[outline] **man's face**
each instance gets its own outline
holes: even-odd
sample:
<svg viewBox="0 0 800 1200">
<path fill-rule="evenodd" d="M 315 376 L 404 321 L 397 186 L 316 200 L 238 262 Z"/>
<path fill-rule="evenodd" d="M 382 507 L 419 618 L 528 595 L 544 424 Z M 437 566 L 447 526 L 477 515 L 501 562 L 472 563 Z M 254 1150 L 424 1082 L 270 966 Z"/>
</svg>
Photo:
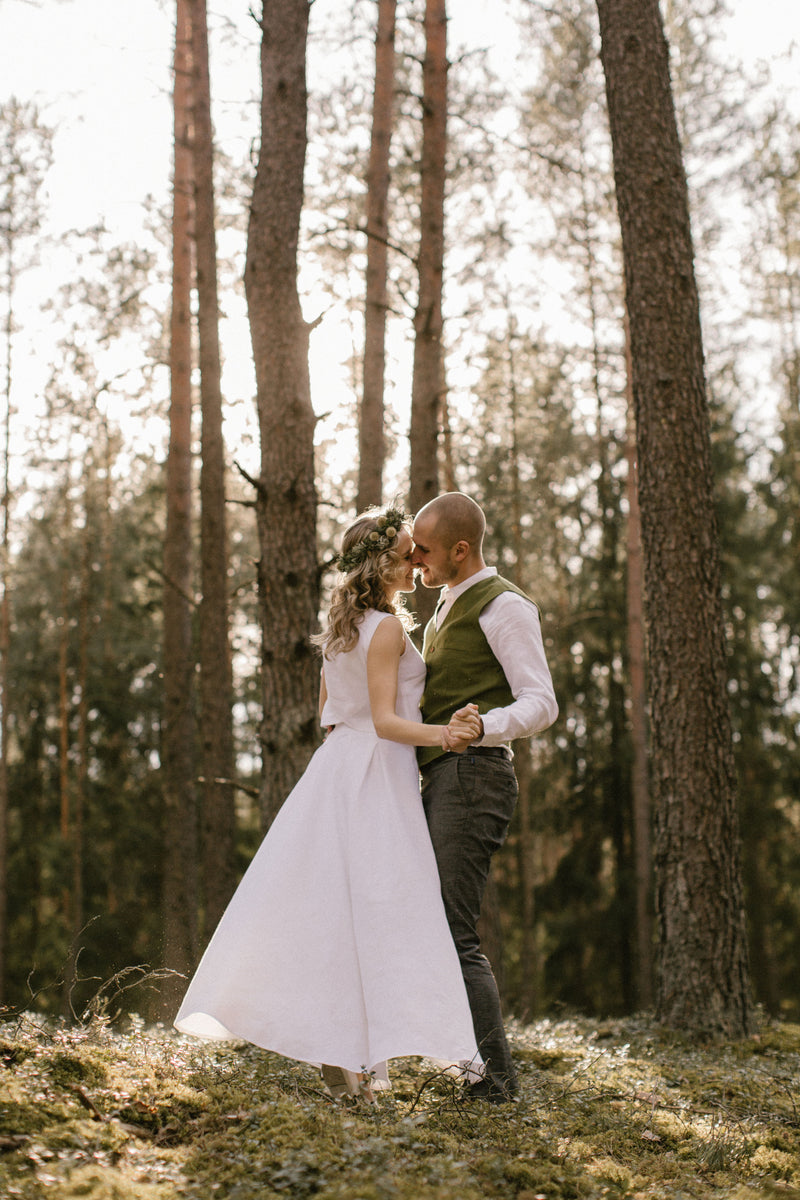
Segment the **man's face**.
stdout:
<svg viewBox="0 0 800 1200">
<path fill-rule="evenodd" d="M 418 570 L 423 586 L 430 588 L 438 588 L 450 583 L 458 574 L 458 565 L 453 559 L 453 552 L 444 546 L 440 539 L 436 536 L 434 521 L 423 516 L 414 523 L 412 534 L 414 541 L 414 549 L 411 562 Z"/>
</svg>

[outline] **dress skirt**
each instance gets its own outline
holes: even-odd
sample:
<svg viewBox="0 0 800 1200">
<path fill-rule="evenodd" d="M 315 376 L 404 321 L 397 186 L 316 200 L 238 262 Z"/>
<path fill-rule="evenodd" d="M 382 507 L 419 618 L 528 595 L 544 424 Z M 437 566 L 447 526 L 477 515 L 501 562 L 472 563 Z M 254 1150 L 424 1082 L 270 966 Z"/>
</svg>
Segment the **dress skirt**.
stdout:
<svg viewBox="0 0 800 1200">
<path fill-rule="evenodd" d="M 475 1036 L 460 967 L 442 905 L 436 864 L 421 803 L 414 748 L 378 738 L 374 731 L 339 724 L 315 753 L 307 770 L 282 807 L 223 916 L 189 986 L 175 1022 L 178 1030 L 203 1037 L 243 1039 L 291 1058 L 384 1076 L 387 1059 L 415 1055 L 453 1062 L 477 1060 Z"/>
</svg>

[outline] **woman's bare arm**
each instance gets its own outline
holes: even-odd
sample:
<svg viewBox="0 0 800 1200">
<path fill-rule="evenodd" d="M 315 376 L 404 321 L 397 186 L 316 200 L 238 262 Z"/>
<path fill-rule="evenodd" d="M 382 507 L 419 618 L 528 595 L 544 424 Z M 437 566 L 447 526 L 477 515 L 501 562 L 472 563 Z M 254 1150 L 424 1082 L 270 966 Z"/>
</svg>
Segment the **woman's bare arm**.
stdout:
<svg viewBox="0 0 800 1200">
<path fill-rule="evenodd" d="M 399 662 L 405 647 L 404 629 L 397 618 L 389 616 L 380 623 L 373 636 L 367 655 L 367 675 L 372 718 L 378 736 L 396 742 L 417 746 L 444 746 L 444 748 L 463 749 L 466 744 L 454 746 L 452 737 L 444 741 L 447 726 L 426 724 L 401 718 L 396 711 Z M 478 721 L 476 717 L 472 739 L 478 736 Z"/>
</svg>

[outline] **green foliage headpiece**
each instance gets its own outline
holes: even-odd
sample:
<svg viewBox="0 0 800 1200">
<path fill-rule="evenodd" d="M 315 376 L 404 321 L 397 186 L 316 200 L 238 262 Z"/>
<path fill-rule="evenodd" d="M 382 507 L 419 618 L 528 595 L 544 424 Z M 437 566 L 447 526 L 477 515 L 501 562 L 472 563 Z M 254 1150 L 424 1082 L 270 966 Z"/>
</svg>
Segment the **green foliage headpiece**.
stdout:
<svg viewBox="0 0 800 1200">
<path fill-rule="evenodd" d="M 354 570 L 362 564 L 370 554 L 382 552 L 388 549 L 396 540 L 403 526 L 410 519 L 401 509 L 390 508 L 376 518 L 376 527 L 338 557 L 337 564 L 339 571 L 346 574 Z"/>
</svg>

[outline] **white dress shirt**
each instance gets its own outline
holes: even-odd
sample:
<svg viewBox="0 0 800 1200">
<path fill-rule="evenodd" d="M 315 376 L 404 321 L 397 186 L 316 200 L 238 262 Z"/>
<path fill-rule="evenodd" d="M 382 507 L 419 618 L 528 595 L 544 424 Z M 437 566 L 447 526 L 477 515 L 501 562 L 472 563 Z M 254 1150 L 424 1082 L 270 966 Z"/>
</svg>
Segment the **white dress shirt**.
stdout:
<svg viewBox="0 0 800 1200">
<path fill-rule="evenodd" d="M 535 605 L 514 592 L 507 590 L 486 604 L 479 617 L 479 624 L 506 677 L 514 699 L 509 705 L 492 709 L 482 715 L 484 735 L 476 744 L 487 747 L 503 745 L 514 739 L 529 737 L 549 727 L 558 716 L 558 707 L 545 655 L 538 611 Z M 458 597 L 474 585 L 497 574 L 496 567 L 485 567 L 459 584 L 444 589 L 442 602 L 436 614 L 437 629 Z"/>
</svg>

